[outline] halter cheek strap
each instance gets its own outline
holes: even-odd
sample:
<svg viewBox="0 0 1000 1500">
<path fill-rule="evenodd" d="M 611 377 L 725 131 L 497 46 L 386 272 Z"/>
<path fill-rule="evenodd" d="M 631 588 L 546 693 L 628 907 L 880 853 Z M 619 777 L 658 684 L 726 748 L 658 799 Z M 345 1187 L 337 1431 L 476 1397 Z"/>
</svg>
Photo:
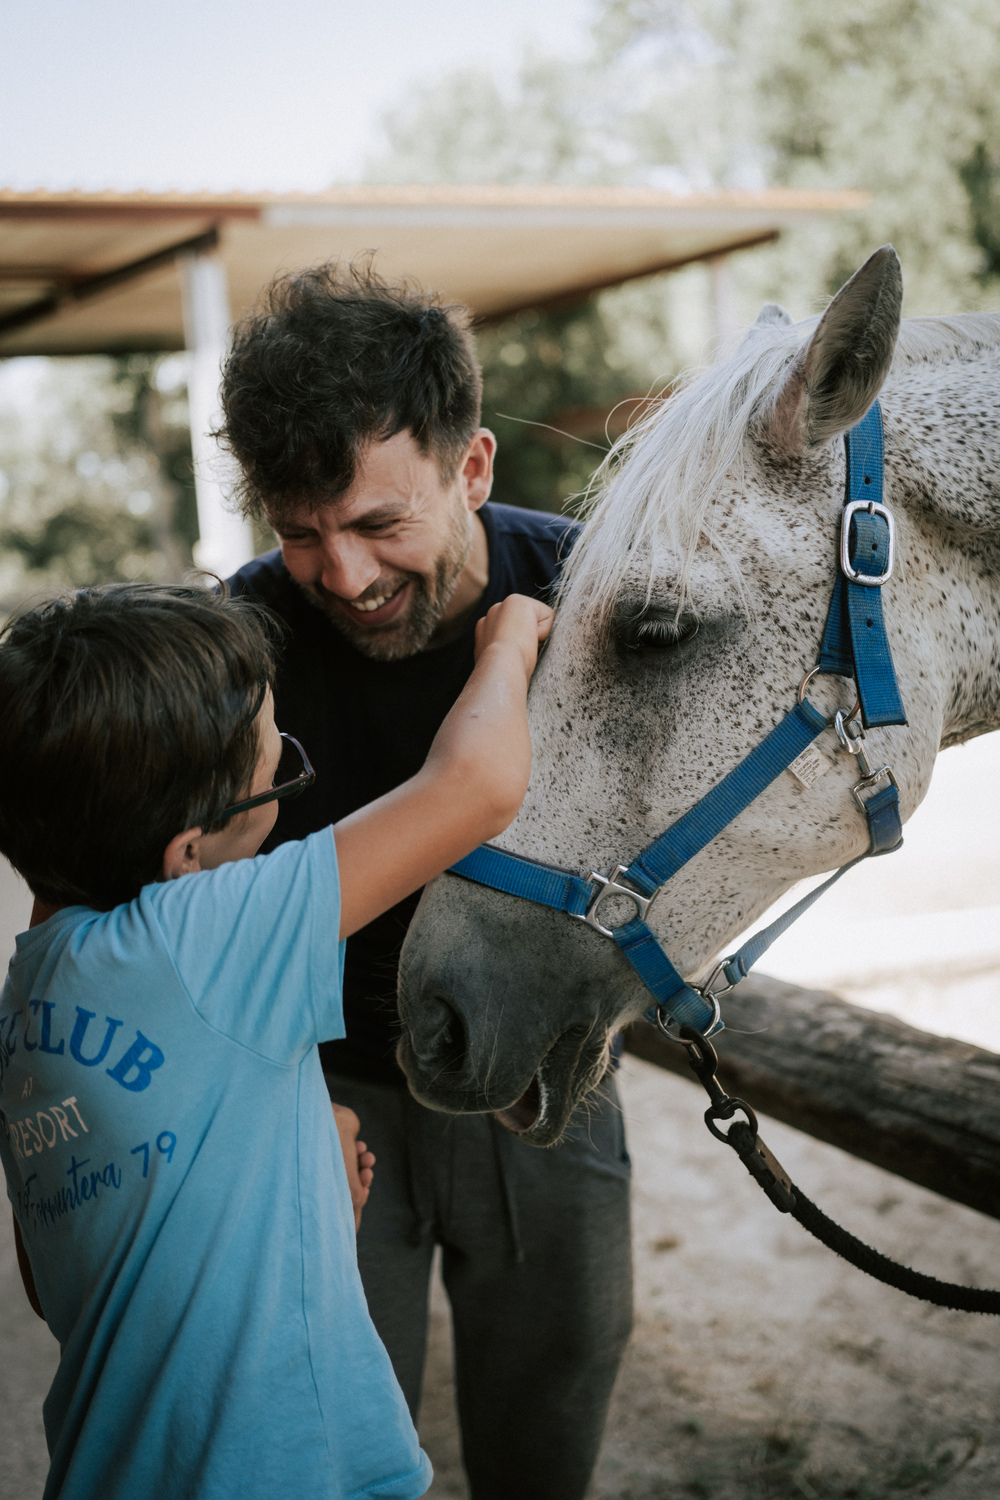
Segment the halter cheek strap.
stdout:
<svg viewBox="0 0 1000 1500">
<path fill-rule="evenodd" d="M 903 843 L 897 786 L 888 766 L 873 771 L 864 752 L 864 726 L 905 722 L 882 615 L 880 589 L 891 574 L 894 556 L 893 521 L 882 502 L 882 430 L 878 403 L 847 437 L 847 492 L 841 530 L 841 562 L 815 671 L 855 677 L 863 723 L 851 723 L 838 713 L 835 724 L 845 750 L 858 758 L 862 776 L 852 792 L 869 828 L 869 847 L 719 965 L 701 992 L 685 982 L 645 920 L 650 903 L 671 877 L 723 830 L 808 748 L 829 722 L 806 700 L 799 701 L 759 745 L 629 864 L 616 866 L 610 877 L 592 873 L 588 878 L 483 845 L 452 867 L 452 873 L 510 895 L 522 897 L 582 920 L 618 946 L 655 1001 L 646 1014 L 661 1025 L 690 1026 L 708 1037 L 722 1026 L 717 996 L 741 981 L 770 945 L 848 870 L 864 858 L 892 851 Z M 600 921 L 602 903 L 611 898 L 631 900 L 635 916 L 615 927 Z"/>
<path fill-rule="evenodd" d="M 892 574 L 895 556 L 894 520 L 883 502 L 884 449 L 881 410 L 877 401 L 862 422 L 845 435 L 846 461 L 846 496 L 841 525 L 840 572 L 835 584 L 821 642 L 817 664 L 820 672 L 855 677 L 865 728 L 907 723 L 896 679 L 882 611 L 881 587 Z"/>
</svg>

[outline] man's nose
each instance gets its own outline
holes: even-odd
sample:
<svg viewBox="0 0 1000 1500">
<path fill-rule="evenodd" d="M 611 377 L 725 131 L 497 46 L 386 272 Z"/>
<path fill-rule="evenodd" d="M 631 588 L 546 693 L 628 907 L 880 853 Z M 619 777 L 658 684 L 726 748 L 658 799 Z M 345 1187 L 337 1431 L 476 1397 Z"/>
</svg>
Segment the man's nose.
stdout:
<svg viewBox="0 0 1000 1500">
<path fill-rule="evenodd" d="M 372 548 L 364 539 L 348 533 L 323 538 L 321 582 L 325 589 L 343 599 L 350 600 L 357 598 L 380 577 L 381 568 Z"/>
</svg>

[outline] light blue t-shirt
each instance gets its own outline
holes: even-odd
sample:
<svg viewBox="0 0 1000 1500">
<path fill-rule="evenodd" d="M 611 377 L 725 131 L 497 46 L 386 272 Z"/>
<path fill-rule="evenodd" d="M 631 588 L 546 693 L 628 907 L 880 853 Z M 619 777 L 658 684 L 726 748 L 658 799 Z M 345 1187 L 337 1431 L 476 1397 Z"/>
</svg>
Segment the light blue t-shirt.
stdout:
<svg viewBox="0 0 1000 1500">
<path fill-rule="evenodd" d="M 343 1036 L 338 873 L 332 830 L 327 829 L 264 856 L 145 888 L 137 899 L 106 914 L 73 906 L 19 937 L 0 1005 L 0 1154 L 47 1321 L 63 1352 L 44 1410 L 51 1465 L 45 1500 L 415 1500 L 432 1478 L 383 1347 L 370 1320 L 358 1272 L 350 1193 L 315 1044 Z"/>
</svg>

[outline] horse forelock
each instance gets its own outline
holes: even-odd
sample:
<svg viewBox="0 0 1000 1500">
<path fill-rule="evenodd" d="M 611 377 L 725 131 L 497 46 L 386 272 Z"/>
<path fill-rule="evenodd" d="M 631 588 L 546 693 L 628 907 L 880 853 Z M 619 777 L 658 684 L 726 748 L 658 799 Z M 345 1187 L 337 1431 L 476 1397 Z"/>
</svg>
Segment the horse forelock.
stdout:
<svg viewBox="0 0 1000 1500">
<path fill-rule="evenodd" d="M 581 603 L 589 614 L 606 619 L 626 579 L 633 575 L 641 557 L 650 591 L 655 584 L 658 557 L 668 556 L 680 567 L 676 603 L 683 604 L 697 548 L 708 543 L 729 569 L 737 592 L 749 607 L 741 558 L 726 545 L 715 524 L 718 503 L 725 489 L 731 494 L 743 490 L 743 462 L 747 433 L 754 415 L 818 324 L 818 316 L 795 324 L 755 324 L 730 356 L 708 368 L 687 371 L 614 446 L 593 479 L 583 499 L 584 531 L 565 569 L 559 601 Z M 1000 347 L 1000 313 L 906 319 L 902 322 L 889 378 L 924 364 L 944 364 Z M 743 523 L 752 530 L 756 519 L 751 506 L 743 510 Z"/>
</svg>

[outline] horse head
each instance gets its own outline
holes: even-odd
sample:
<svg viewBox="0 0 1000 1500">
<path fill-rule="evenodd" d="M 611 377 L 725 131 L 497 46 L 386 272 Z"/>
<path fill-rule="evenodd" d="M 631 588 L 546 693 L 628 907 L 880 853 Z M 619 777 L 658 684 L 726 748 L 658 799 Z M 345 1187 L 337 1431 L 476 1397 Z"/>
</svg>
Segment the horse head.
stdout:
<svg viewBox="0 0 1000 1500">
<path fill-rule="evenodd" d="M 529 795 L 498 847 L 584 876 L 626 864 L 734 767 L 786 713 L 815 658 L 838 566 L 837 541 L 845 484 L 844 434 L 881 398 L 885 433 L 885 500 L 897 520 L 897 570 L 883 591 L 888 632 L 909 723 L 870 731 L 870 755 L 893 766 L 906 819 L 926 792 L 937 751 L 1000 724 L 1000 487 L 1000 317 L 900 320 L 902 281 L 896 254 L 884 246 L 842 288 L 820 319 L 799 325 L 770 303 L 734 353 L 662 402 L 612 455 L 563 583 L 557 624 L 535 676 L 528 703 L 534 755 Z M 399 996 L 404 1029 L 399 1055 L 415 1095 L 433 1108 L 493 1112 L 532 1143 L 550 1144 L 607 1066 L 609 1037 L 648 1007 L 650 997 L 615 944 L 569 916 L 448 874 L 426 889 L 401 956 Z M 795 882 L 844 863 L 867 848 L 866 825 L 850 795 L 858 770 L 828 729 L 816 741 L 824 773 L 808 787 L 785 772 L 659 892 L 646 919 L 682 974 L 698 982 L 729 943 Z M 853 683 L 823 676 L 809 690 L 814 705 L 828 715 L 853 703 Z"/>
</svg>

